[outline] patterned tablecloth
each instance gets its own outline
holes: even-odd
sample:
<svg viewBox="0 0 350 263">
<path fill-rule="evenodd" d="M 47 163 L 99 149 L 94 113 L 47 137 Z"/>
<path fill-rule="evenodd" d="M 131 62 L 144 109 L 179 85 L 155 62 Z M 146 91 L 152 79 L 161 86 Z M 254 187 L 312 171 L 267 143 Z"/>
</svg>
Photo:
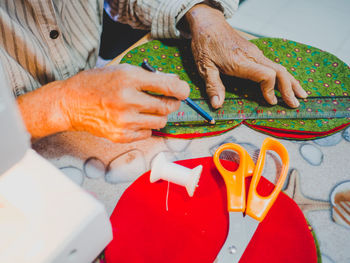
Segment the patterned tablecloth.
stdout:
<svg viewBox="0 0 350 263">
<path fill-rule="evenodd" d="M 350 123 L 350 118 L 319 118 L 275 119 L 271 118 L 265 119 L 253 119 L 233 118 L 229 113 L 243 112 L 248 114 L 252 112 L 263 112 L 266 116 L 295 114 L 300 117 L 299 113 L 338 112 L 344 111 L 347 115 L 350 111 L 349 97 L 350 91 L 350 67 L 332 54 L 311 46 L 284 39 L 272 38 L 261 38 L 250 40 L 270 59 L 284 66 L 290 74 L 296 78 L 308 94 L 309 105 L 301 103 L 299 109 L 291 109 L 280 103 L 273 107 L 266 104 L 260 91 L 259 84 L 251 81 L 222 75 L 221 78 L 226 89 L 225 99 L 228 99 L 220 110 L 212 111 L 209 106 L 208 111 L 217 121 L 215 125 L 207 125 L 202 120 L 182 122 L 169 122 L 165 128 L 155 132 L 158 135 L 165 135 L 178 138 L 190 138 L 208 136 L 221 133 L 243 124 L 267 134 L 282 138 L 297 139 L 312 139 L 324 137 L 347 127 Z M 143 61 L 147 61 L 160 72 L 177 74 L 180 78 L 188 83 L 191 89 L 190 98 L 197 99 L 203 108 L 208 102 L 205 92 L 205 85 L 198 72 L 191 53 L 190 42 L 186 41 L 166 41 L 152 40 L 129 51 L 120 62 L 140 66 Z M 193 112 L 189 107 L 183 107 L 181 112 L 177 112 L 179 116 L 186 115 L 188 111 Z M 343 109 L 335 109 L 336 105 L 344 105 Z M 330 100 L 342 96 L 342 100 Z M 276 89 L 276 95 L 280 96 L 280 92 Z M 221 115 L 229 119 L 220 119 Z"/>
<path fill-rule="evenodd" d="M 227 142 L 233 142 L 241 144 L 251 153 L 257 151 L 266 135 L 257 132 L 245 126 L 241 126 L 237 128 L 219 136 L 189 140 L 157 137 L 129 144 L 120 144 L 112 143 L 104 139 L 94 137 L 86 133 L 63 133 L 41 139 L 34 144 L 33 148 L 50 161 L 75 182 L 94 195 L 104 203 L 110 215 L 123 192 L 135 179 L 149 169 L 152 159 L 160 152 L 165 152 L 169 160 L 177 160 L 211 156 L 218 146 Z M 291 141 L 280 139 L 281 143 L 286 147 L 290 155 L 290 171 L 284 191 L 298 204 L 316 233 L 320 247 L 323 262 L 350 263 L 350 250 L 348 249 L 350 241 L 350 227 L 349 216 L 344 211 L 349 211 L 350 179 L 350 127 L 343 131 L 321 139 L 310 141 Z M 268 155 L 264 176 L 273 182 L 277 167 L 274 155 Z M 338 205 L 343 201 L 342 208 Z M 336 201 L 338 208 L 334 208 Z"/>
<path fill-rule="evenodd" d="M 160 152 L 165 152 L 167 157 L 171 161 L 211 156 L 222 143 L 232 142 L 240 144 L 252 154 L 257 153 L 262 142 L 268 136 L 242 125 L 236 128 L 217 136 L 188 140 L 153 136 L 149 139 L 128 144 L 117 144 L 101 138 L 94 137 L 87 133 L 74 132 L 57 134 L 35 142 L 33 148 L 59 168 L 62 172 L 105 204 L 107 211 L 111 214 L 117 202 L 127 187 L 137 178 L 150 169 L 153 158 Z M 298 205 L 316 233 L 323 262 L 350 263 L 350 127 L 341 131 L 320 139 L 305 141 L 301 140 L 296 141 L 279 139 L 289 152 L 290 158 L 290 169 L 284 190 Z M 348 95 L 349 86 L 344 86 L 344 82 L 349 82 L 350 75 L 342 76 L 339 72 L 348 72 L 350 69 L 337 60 L 328 61 L 329 56 L 319 50 L 305 46 L 298 46 L 293 42 L 286 42 L 282 40 L 266 41 L 262 40 L 258 44 L 266 49 L 267 54 L 281 62 L 282 57 L 285 64 L 291 63 L 289 70 L 298 74 L 303 75 L 304 85 L 310 93 L 315 92 L 323 92 L 322 95 L 335 95 L 326 93 L 331 85 L 338 95 Z M 273 183 L 279 165 L 274 155 L 268 153 L 263 175 Z M 318 129 L 329 130 L 328 123 L 312 123 L 308 125 L 309 130 Z M 275 45 L 292 45 L 293 52 L 287 53 L 280 49 L 281 53 L 276 53 Z M 306 60 L 311 65 L 301 68 L 295 67 L 302 60 Z M 320 68 L 325 69 L 318 79 L 311 76 Z M 345 120 L 333 120 L 334 126 L 338 126 L 349 121 Z M 306 123 L 300 123 L 287 129 L 300 129 Z M 326 56 L 321 65 L 313 61 L 317 57 L 322 58 Z M 326 67 L 338 70 L 336 75 L 328 72 Z M 278 128 L 284 124 L 276 123 L 274 125 Z M 158 61 L 162 63 L 163 58 L 159 56 Z M 264 121 L 259 121 L 261 126 L 265 125 Z M 181 71 L 182 67 L 173 70 Z M 131 57 L 125 56 L 126 60 Z M 339 71 L 340 66 L 344 69 Z"/>
</svg>

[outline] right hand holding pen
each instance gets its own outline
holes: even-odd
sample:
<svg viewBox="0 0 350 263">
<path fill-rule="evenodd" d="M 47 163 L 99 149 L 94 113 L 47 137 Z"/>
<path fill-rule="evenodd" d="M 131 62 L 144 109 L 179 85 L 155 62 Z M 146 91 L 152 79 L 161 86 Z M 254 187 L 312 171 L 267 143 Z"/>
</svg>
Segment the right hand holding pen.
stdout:
<svg viewBox="0 0 350 263">
<path fill-rule="evenodd" d="M 144 139 L 151 136 L 151 130 L 162 128 L 167 124 L 167 115 L 179 108 L 182 100 L 188 97 L 190 90 L 188 84 L 184 81 L 180 80 L 176 75 L 159 73 L 155 74 L 138 67 L 125 64 L 122 65 L 110 66 L 103 68 L 84 71 L 65 81 L 65 94 L 62 104 L 65 114 L 68 118 L 72 130 L 79 131 L 86 131 L 97 136 L 106 138 L 116 142 L 129 142 Z M 147 92 L 151 92 L 164 95 L 164 96 L 153 95 Z"/>
</svg>

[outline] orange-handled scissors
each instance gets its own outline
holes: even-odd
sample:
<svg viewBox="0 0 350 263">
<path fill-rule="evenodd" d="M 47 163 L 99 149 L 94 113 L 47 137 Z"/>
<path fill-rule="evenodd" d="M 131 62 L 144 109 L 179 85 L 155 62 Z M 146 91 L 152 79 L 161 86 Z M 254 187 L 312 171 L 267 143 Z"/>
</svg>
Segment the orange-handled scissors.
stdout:
<svg viewBox="0 0 350 263">
<path fill-rule="evenodd" d="M 287 151 L 282 144 L 275 140 L 270 138 L 266 138 L 262 145 L 255 168 L 254 163 L 246 150 L 238 144 L 228 143 L 221 146 L 217 149 L 214 155 L 214 162 L 218 170 L 222 176 L 225 182 L 227 191 L 227 199 L 229 215 L 229 231 L 226 240 L 217 257 L 216 262 L 223 263 L 227 263 L 238 262 L 244 252 L 260 222 L 264 219 L 275 201 L 282 188 L 287 175 L 289 164 L 289 156 Z M 269 150 L 276 152 L 280 157 L 282 164 L 281 173 L 273 191 L 267 196 L 258 195 L 257 188 L 265 162 L 266 152 Z M 237 171 L 230 171 L 224 168 L 220 161 L 220 154 L 226 150 L 234 151 L 239 155 L 240 161 Z M 245 177 L 252 175 L 252 179 L 249 189 L 247 201 L 246 202 L 245 183 Z"/>
</svg>

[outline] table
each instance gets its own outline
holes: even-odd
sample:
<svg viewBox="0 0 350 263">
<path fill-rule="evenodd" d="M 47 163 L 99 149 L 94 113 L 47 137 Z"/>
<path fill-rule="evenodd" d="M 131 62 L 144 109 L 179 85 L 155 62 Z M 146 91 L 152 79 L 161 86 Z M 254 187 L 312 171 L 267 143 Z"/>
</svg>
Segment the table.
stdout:
<svg viewBox="0 0 350 263">
<path fill-rule="evenodd" d="M 245 126 L 241 126 L 219 136 L 189 140 L 155 137 L 127 144 L 114 143 L 102 138 L 98 138 L 83 132 L 66 132 L 43 138 L 33 144 L 33 148 L 52 163 L 73 180 L 104 203 L 109 214 L 111 214 L 116 204 L 126 188 L 139 176 L 150 169 L 152 160 L 159 152 L 165 152 L 168 159 L 173 161 L 177 160 L 211 156 L 218 146 L 227 142 L 239 143 L 251 152 L 258 150 L 266 135 L 257 132 Z M 333 208 L 332 210 L 331 195 L 343 188 L 350 191 L 350 127 L 346 130 L 322 139 L 311 141 L 301 141 L 279 140 L 287 149 L 290 155 L 290 173 L 284 190 L 300 207 L 316 233 L 320 246 L 323 262 L 333 262 L 346 263 L 350 262 L 350 225 L 337 223 L 332 218 Z M 268 155 L 266 166 L 263 175 L 273 182 L 277 167 L 274 155 Z M 130 49 L 150 40 L 149 34 L 133 45 Z M 117 64 L 128 50 L 127 50 L 110 63 Z M 247 38 L 252 38 L 252 36 L 242 33 Z"/>
</svg>

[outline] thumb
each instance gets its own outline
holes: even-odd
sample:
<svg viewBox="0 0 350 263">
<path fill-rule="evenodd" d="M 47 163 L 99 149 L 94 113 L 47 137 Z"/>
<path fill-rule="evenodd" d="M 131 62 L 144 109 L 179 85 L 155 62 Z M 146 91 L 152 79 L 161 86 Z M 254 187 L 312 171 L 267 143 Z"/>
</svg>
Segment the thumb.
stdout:
<svg viewBox="0 0 350 263">
<path fill-rule="evenodd" d="M 206 91 L 211 103 L 212 107 L 216 109 L 221 107 L 224 101 L 225 97 L 225 88 L 222 82 L 220 77 L 220 73 L 217 67 L 213 64 L 212 65 L 206 66 L 203 68 L 205 73 L 202 76 L 205 81 L 206 85 Z"/>
</svg>

